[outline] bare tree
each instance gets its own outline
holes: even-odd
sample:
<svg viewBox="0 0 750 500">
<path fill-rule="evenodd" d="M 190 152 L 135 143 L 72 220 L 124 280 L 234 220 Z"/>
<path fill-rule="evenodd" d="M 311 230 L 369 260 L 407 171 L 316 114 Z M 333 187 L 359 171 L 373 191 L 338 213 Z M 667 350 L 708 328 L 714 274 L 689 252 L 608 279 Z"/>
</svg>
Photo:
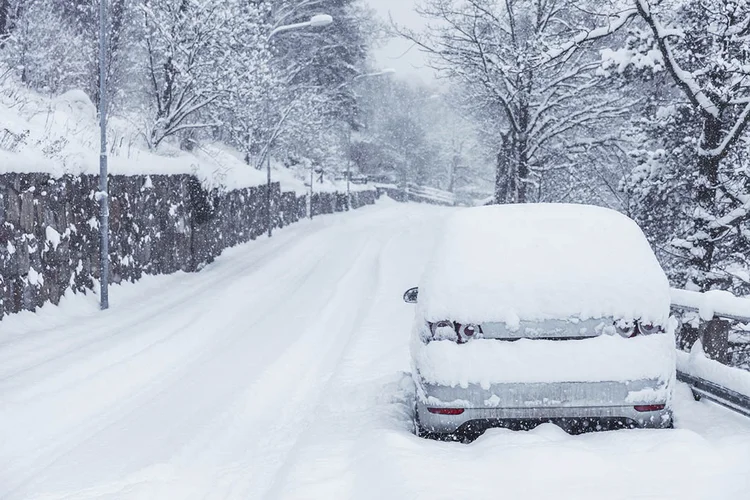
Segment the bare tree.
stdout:
<svg viewBox="0 0 750 500">
<path fill-rule="evenodd" d="M 239 1 L 210 2 L 195 0 L 141 0 L 140 8 L 144 14 L 146 67 L 150 89 L 149 96 L 154 109 L 154 116 L 148 125 L 147 139 L 150 147 L 157 147 L 165 138 L 184 132 L 219 124 L 194 119 L 206 108 L 225 96 L 232 89 L 238 75 L 225 73 L 222 68 L 232 65 L 238 54 L 231 46 L 242 40 L 243 7 Z M 252 50 L 252 45 L 242 49 Z"/>
<path fill-rule="evenodd" d="M 10 0 L 0 0 L 0 48 L 1 48 L 5 40 L 10 34 L 11 4 Z"/>
<path fill-rule="evenodd" d="M 433 56 L 433 64 L 439 71 L 464 87 L 476 117 L 487 121 L 490 130 L 496 135 L 497 158 L 495 197 L 496 203 L 528 201 L 533 198 L 543 173 L 549 169 L 574 169 L 577 163 L 570 154 L 582 148 L 592 149 L 607 141 L 593 139 L 595 130 L 613 119 L 628 114 L 630 100 L 615 93 L 602 92 L 606 80 L 596 71 L 600 63 L 597 53 L 583 49 L 622 27 L 636 15 L 635 8 L 618 9 L 605 2 L 593 10 L 584 10 L 581 2 L 570 0 L 425 0 L 420 13 L 434 22 L 425 36 L 402 28 L 398 31 Z"/>
</svg>

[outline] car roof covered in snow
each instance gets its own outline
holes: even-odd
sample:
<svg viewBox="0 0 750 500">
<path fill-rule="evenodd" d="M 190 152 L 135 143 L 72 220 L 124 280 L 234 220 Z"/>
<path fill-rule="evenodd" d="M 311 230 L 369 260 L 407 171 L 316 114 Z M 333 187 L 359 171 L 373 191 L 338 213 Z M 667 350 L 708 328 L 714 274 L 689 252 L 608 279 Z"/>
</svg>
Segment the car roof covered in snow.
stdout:
<svg viewBox="0 0 750 500">
<path fill-rule="evenodd" d="M 499 205 L 461 209 L 447 220 L 420 284 L 418 309 L 427 321 L 451 320 L 461 322 L 503 322 L 513 327 L 525 320 L 536 321 L 554 318 L 616 318 L 665 325 L 669 315 L 670 299 L 668 281 L 641 230 L 631 219 L 613 210 L 593 206 L 566 204 L 522 204 L 516 205 Z"/>
</svg>

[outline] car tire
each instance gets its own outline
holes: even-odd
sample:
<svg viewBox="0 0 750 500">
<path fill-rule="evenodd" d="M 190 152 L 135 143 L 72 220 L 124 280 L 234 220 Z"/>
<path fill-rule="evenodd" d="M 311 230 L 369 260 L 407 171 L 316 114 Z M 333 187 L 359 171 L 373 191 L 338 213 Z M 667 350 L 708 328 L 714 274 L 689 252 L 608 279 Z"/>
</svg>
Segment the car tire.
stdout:
<svg viewBox="0 0 750 500">
<path fill-rule="evenodd" d="M 436 441 L 454 442 L 459 441 L 463 441 L 458 434 L 450 433 L 438 433 L 430 431 L 420 426 L 416 426 L 416 435 L 421 438 Z"/>
</svg>

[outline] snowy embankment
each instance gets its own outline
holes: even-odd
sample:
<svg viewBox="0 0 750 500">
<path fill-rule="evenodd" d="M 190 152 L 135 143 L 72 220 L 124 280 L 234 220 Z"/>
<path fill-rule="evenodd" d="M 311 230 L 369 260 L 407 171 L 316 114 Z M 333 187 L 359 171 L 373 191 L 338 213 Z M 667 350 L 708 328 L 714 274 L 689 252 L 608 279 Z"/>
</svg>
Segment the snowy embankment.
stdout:
<svg viewBox="0 0 750 500">
<path fill-rule="evenodd" d="M 750 398 L 750 372 L 739 368 L 734 368 L 708 358 L 704 353 L 701 341 L 697 340 L 689 353 L 678 351 L 677 356 L 677 369 L 686 374 L 708 381 Z M 737 297 L 728 292 L 717 290 L 703 293 L 687 290 L 671 289 L 672 302 L 675 306 L 682 307 L 697 311 L 702 321 L 708 321 L 716 317 L 724 317 L 746 322 L 750 321 L 750 298 L 744 297 Z"/>
<path fill-rule="evenodd" d="M 81 90 L 69 91 L 57 97 L 48 97 L 9 82 L 0 85 L 0 173 L 48 173 L 55 177 L 86 174 L 99 175 L 99 126 L 95 108 L 88 96 Z M 231 190 L 263 185 L 267 182 L 266 173 L 246 164 L 241 153 L 222 143 L 195 144 L 192 152 L 186 152 L 166 143 L 157 153 L 149 151 L 145 144 L 142 124 L 133 122 L 128 117 L 110 116 L 108 123 L 109 161 L 109 173 L 113 175 L 186 174 L 195 175 L 205 187 Z M 310 192 L 305 182 L 309 177 L 309 171 L 289 169 L 273 161 L 273 182 L 280 182 L 282 191 L 293 191 L 299 195 Z M 345 192 L 347 186 L 343 182 L 324 179 L 322 183 L 315 183 L 314 190 L 320 192 Z M 371 189 L 369 187 L 352 184 L 351 190 Z"/>
<path fill-rule="evenodd" d="M 700 340 L 697 340 L 690 353 L 679 351 L 677 353 L 677 369 L 682 372 L 713 383 L 750 398 L 750 372 L 739 368 L 734 368 L 713 360 L 705 356 Z"/>
<path fill-rule="evenodd" d="M 200 273 L 147 277 L 138 283 L 112 287 L 112 310 L 98 312 L 95 297 L 67 296 L 59 307 L 44 306 L 37 314 L 23 313 L 0 321 L 0 497 L 5 500 L 158 499 L 416 499 L 584 499 L 735 500 L 745 498 L 750 488 L 750 421 L 706 401 L 694 402 L 686 385 L 677 386 L 675 430 L 628 430 L 572 437 L 547 424 L 531 432 L 490 431 L 471 445 L 428 441 L 413 436 L 411 417 L 414 391 L 408 371 L 410 330 L 415 309 L 401 300 L 402 291 L 416 283 L 449 209 L 382 202 L 355 212 L 304 221 L 279 231 L 276 235 L 230 249 Z"/>
</svg>

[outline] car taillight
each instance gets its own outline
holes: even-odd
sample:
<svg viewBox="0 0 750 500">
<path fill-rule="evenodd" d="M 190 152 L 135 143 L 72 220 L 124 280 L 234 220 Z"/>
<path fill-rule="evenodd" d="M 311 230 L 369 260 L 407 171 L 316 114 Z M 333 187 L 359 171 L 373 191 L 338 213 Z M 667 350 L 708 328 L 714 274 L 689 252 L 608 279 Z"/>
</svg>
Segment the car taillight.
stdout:
<svg viewBox="0 0 750 500">
<path fill-rule="evenodd" d="M 648 323 L 638 323 L 638 329 L 639 333 L 646 335 L 656 334 L 663 333 L 663 329 L 659 325 L 655 325 Z"/>
<path fill-rule="evenodd" d="M 638 405 L 634 406 L 634 409 L 639 412 L 644 412 L 659 411 L 664 410 L 666 405 L 664 404 L 655 404 L 651 405 Z"/>
<path fill-rule="evenodd" d="M 474 324 L 466 324 L 462 325 L 458 325 L 459 341 L 460 343 L 461 341 L 465 342 L 477 336 L 482 333 L 481 326 Z"/>
<path fill-rule="evenodd" d="M 430 323 L 430 327 L 432 331 L 433 335 L 435 333 L 438 328 L 447 328 L 454 329 L 454 323 L 450 321 L 446 320 L 442 320 L 434 323 Z"/>
<path fill-rule="evenodd" d="M 427 408 L 430 413 L 442 415 L 459 415 L 466 411 L 462 408 L 449 408 L 431 407 Z"/>
<path fill-rule="evenodd" d="M 631 338 L 636 336 L 638 332 L 635 322 L 631 322 L 620 320 L 614 323 L 618 334 L 624 338 Z"/>
<path fill-rule="evenodd" d="M 432 340 L 449 340 L 461 344 L 465 343 L 474 338 L 481 336 L 482 332 L 481 326 L 476 324 L 463 324 L 457 323 L 447 320 L 443 320 L 434 323 L 428 322 L 428 326 L 432 336 Z"/>
<path fill-rule="evenodd" d="M 442 320 L 432 323 L 428 323 L 432 336 L 432 340 L 443 340 L 458 341 L 458 335 L 456 331 L 456 325 L 452 322 L 448 320 Z"/>
<path fill-rule="evenodd" d="M 665 332 L 660 325 L 656 325 L 649 323 L 634 322 L 622 320 L 615 321 L 615 327 L 619 335 L 625 338 L 630 338 L 635 337 L 638 335 L 651 335 Z"/>
</svg>

